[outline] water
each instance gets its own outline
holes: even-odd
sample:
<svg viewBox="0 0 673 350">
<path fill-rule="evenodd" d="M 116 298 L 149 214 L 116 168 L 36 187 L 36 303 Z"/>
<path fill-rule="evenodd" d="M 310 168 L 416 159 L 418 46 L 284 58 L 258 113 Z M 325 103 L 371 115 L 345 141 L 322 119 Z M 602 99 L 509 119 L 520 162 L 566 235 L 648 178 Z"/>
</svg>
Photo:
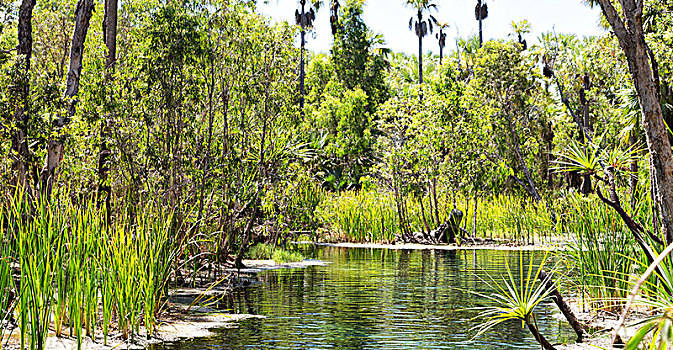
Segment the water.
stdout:
<svg viewBox="0 0 673 350">
<path fill-rule="evenodd" d="M 469 329 L 482 321 L 472 319 L 478 312 L 464 309 L 484 305 L 486 300 L 465 290 L 487 293 L 493 291 L 478 278 L 486 272 L 493 276 L 502 276 L 506 273 L 505 262 L 518 272 L 519 252 L 495 251 L 406 251 L 322 247 L 313 249 L 310 254 L 317 259 L 333 262 L 327 266 L 314 266 L 303 269 L 274 270 L 260 273 L 261 284 L 235 293 L 223 301 L 220 307 L 231 312 L 263 315 L 268 318 L 243 321 L 236 328 L 216 330 L 214 337 L 166 345 L 165 350 L 228 349 L 236 350 L 243 349 L 540 349 L 532 335 L 518 322 L 503 324 L 473 340 L 475 332 Z M 538 323 L 542 334 L 553 343 L 565 342 L 573 338 L 571 329 L 564 323 L 550 316 L 556 312 L 554 304 L 546 303 L 537 309 Z M 534 253 L 524 252 L 524 262 Z M 533 259 L 539 259 L 540 253 L 536 253 Z"/>
</svg>

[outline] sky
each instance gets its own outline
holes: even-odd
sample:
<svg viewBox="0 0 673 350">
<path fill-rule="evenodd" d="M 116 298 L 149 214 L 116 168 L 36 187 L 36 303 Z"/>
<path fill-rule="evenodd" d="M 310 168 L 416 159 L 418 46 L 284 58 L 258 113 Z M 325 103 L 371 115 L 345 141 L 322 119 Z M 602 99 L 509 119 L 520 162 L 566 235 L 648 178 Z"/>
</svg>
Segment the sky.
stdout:
<svg viewBox="0 0 673 350">
<path fill-rule="evenodd" d="M 484 40 L 493 39 L 507 39 L 512 30 L 511 25 L 512 21 L 518 22 L 525 19 L 531 24 L 532 32 L 525 37 L 529 45 L 534 44 L 540 33 L 552 31 L 567 34 L 575 34 L 579 37 L 605 34 L 604 30 L 600 28 L 600 8 L 592 9 L 584 4 L 584 0 L 487 0 L 490 15 L 483 23 Z M 396 52 L 414 54 L 418 53 L 418 40 L 413 32 L 408 29 L 409 18 L 414 14 L 414 10 L 405 6 L 404 0 L 366 0 L 364 12 L 365 23 L 375 32 L 383 35 L 389 48 Z M 449 50 L 455 49 L 455 37 L 466 37 L 478 34 L 478 24 L 474 16 L 475 0 L 433 0 L 438 6 L 438 11 L 433 11 L 433 15 L 441 22 L 446 22 L 451 26 L 447 34 L 446 45 Z M 329 21 L 329 5 L 323 7 L 317 12 L 314 33 L 307 36 L 307 48 L 312 51 L 327 53 L 331 46 L 331 33 Z M 298 0 L 268 0 L 267 5 L 259 0 L 258 11 L 275 21 L 285 21 L 294 22 L 294 12 L 298 5 Z M 424 53 L 429 50 L 438 54 L 438 46 L 434 35 L 424 38 Z"/>
</svg>

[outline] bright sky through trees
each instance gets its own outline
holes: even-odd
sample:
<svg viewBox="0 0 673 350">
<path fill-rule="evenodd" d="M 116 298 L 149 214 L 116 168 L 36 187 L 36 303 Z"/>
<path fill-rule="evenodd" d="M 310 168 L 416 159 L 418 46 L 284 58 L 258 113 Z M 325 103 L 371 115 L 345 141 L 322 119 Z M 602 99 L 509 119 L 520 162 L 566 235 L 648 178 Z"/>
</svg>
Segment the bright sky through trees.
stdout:
<svg viewBox="0 0 673 350">
<path fill-rule="evenodd" d="M 492 38 L 506 38 L 512 32 L 511 22 L 526 19 L 531 23 L 532 33 L 527 36 L 529 44 L 533 44 L 540 33 L 554 30 L 558 33 L 576 34 L 580 37 L 603 34 L 604 30 L 599 27 L 600 9 L 591 9 L 581 0 L 488 0 L 489 16 L 484 22 L 484 37 L 486 41 Z M 415 54 L 418 49 L 418 43 L 414 33 L 408 30 L 408 22 L 413 10 L 404 6 L 403 0 L 367 0 L 364 15 L 365 21 L 374 31 L 383 35 L 389 48 L 394 51 Z M 453 50 L 455 46 L 455 39 L 458 34 L 462 37 L 478 34 L 478 25 L 474 15 L 475 0 L 438 0 L 439 10 L 436 14 L 437 20 L 451 24 L 446 41 L 447 50 Z M 331 45 L 331 37 L 329 23 L 329 0 L 327 0 L 316 16 L 314 37 L 307 35 L 307 49 L 320 52 L 328 52 Z M 298 5 L 296 0 L 268 0 L 268 5 L 260 1 L 258 7 L 259 11 L 277 21 L 286 20 L 294 24 L 294 12 Z M 439 54 L 433 33 L 431 40 L 427 39 L 424 49 Z"/>
</svg>

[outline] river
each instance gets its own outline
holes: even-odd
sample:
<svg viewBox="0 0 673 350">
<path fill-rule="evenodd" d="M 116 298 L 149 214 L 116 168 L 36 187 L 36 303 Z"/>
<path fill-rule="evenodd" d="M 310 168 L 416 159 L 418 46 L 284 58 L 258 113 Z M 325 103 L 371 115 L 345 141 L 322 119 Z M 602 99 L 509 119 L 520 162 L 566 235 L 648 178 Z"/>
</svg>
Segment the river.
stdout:
<svg viewBox="0 0 673 350">
<path fill-rule="evenodd" d="M 236 350 L 249 349 L 540 349 L 532 335 L 516 321 L 498 326 L 491 332 L 473 338 L 476 331 L 471 329 L 483 321 L 474 319 L 478 312 L 469 308 L 486 305 L 485 299 L 468 291 L 487 293 L 494 292 L 483 280 L 488 280 L 487 273 L 500 281 L 507 274 L 506 263 L 518 275 L 519 255 L 518 251 L 464 250 L 455 251 L 366 249 L 362 248 L 312 247 L 306 249 L 306 254 L 315 259 L 331 262 L 326 266 L 312 266 L 300 269 L 281 269 L 262 272 L 259 276 L 260 284 L 237 291 L 220 302 L 219 307 L 229 312 L 265 315 L 265 319 L 252 319 L 241 322 L 234 328 L 216 330 L 213 337 L 163 345 L 158 349 L 167 350 L 228 349 Z M 536 310 L 541 333 L 553 343 L 572 342 L 573 334 L 567 324 L 550 316 L 557 311 L 552 303 L 545 303 Z M 538 260 L 542 253 L 524 252 L 524 261 Z"/>
</svg>

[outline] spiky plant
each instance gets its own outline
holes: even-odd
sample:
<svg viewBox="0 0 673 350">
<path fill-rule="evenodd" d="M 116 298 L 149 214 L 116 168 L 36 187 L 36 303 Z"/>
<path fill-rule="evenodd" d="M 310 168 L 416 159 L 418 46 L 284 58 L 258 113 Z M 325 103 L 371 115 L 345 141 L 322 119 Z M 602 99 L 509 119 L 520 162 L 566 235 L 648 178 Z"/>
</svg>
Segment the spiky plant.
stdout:
<svg viewBox="0 0 673 350">
<path fill-rule="evenodd" d="M 516 281 L 509 264 L 506 264 L 507 276 L 502 282 L 498 282 L 494 278 L 487 274 L 488 280 L 481 280 L 496 292 L 487 294 L 473 291 L 470 292 L 489 301 L 491 305 L 474 308 L 481 311 L 476 318 L 486 320 L 481 324 L 472 328 L 472 330 L 477 330 L 476 337 L 503 323 L 516 319 L 529 329 L 537 341 L 547 350 L 554 350 L 553 345 L 539 332 L 534 312 L 537 306 L 548 298 L 551 291 L 538 278 L 543 270 L 550 252 L 545 252 L 539 264 L 535 265 L 529 260 L 526 270 L 524 262 L 523 253 L 519 251 L 519 266 L 520 282 Z"/>
</svg>

